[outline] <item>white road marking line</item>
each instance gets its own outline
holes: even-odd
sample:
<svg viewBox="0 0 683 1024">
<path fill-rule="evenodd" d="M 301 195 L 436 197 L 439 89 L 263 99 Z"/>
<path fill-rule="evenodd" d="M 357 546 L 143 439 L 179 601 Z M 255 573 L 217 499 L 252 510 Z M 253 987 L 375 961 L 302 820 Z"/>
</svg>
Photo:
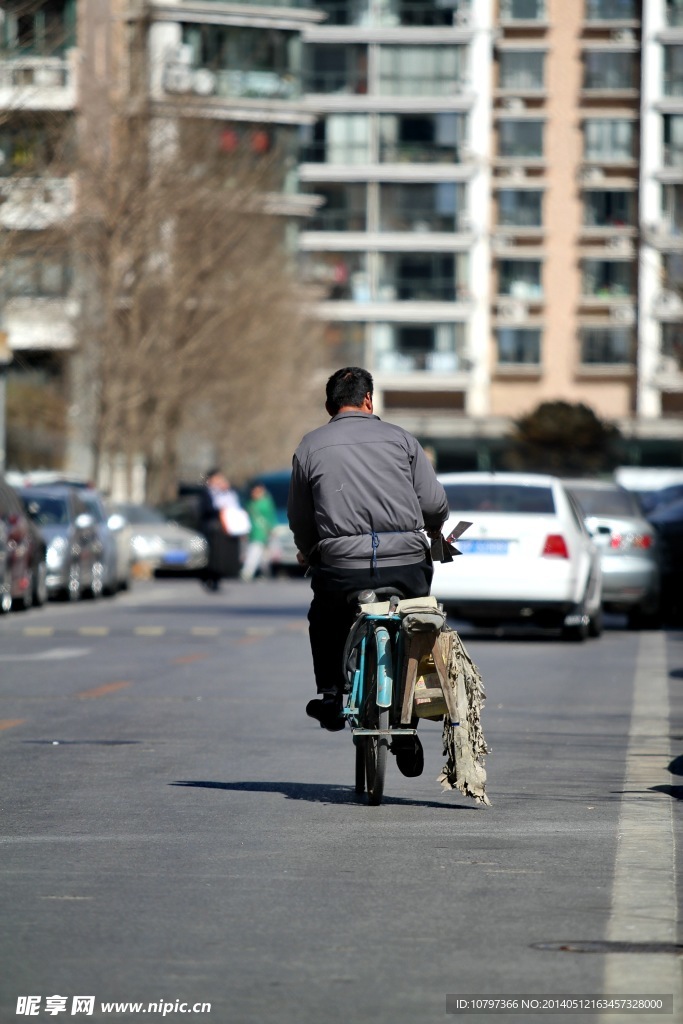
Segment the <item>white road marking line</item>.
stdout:
<svg viewBox="0 0 683 1024">
<path fill-rule="evenodd" d="M 91 648 L 55 648 L 43 652 L 28 654 L 0 654 L 0 662 L 13 662 L 62 660 L 66 660 L 84 656 L 90 653 Z"/>
<path fill-rule="evenodd" d="M 636 670 L 624 785 L 620 811 L 618 841 L 612 897 L 612 909 L 606 936 L 608 941 L 658 942 L 675 943 L 677 939 L 676 874 L 672 796 L 650 790 L 672 781 L 666 767 L 671 760 L 667 663 L 664 633 L 642 633 Z M 683 1008 L 683 964 L 672 954 L 607 954 L 602 992 L 606 995 L 624 993 L 673 994 L 675 1018 Z M 629 1024 L 652 1024 L 652 1015 L 628 1014 Z M 602 1014 L 597 1024 L 613 1024 L 614 1014 Z"/>
</svg>

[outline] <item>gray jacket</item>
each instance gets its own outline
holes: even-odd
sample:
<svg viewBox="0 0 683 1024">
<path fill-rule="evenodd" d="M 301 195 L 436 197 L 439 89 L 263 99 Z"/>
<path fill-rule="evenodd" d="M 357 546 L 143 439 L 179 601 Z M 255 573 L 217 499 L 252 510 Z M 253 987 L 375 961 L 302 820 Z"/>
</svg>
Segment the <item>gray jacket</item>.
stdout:
<svg viewBox="0 0 683 1024">
<path fill-rule="evenodd" d="M 288 518 L 298 548 L 310 561 L 348 568 L 367 568 L 374 564 L 388 566 L 416 563 L 425 559 L 430 543 L 420 528 L 439 529 L 448 516 L 447 498 L 422 448 L 413 436 L 398 426 L 382 422 L 379 417 L 358 411 L 339 413 L 327 424 L 307 434 L 295 452 L 288 504 Z"/>
</svg>

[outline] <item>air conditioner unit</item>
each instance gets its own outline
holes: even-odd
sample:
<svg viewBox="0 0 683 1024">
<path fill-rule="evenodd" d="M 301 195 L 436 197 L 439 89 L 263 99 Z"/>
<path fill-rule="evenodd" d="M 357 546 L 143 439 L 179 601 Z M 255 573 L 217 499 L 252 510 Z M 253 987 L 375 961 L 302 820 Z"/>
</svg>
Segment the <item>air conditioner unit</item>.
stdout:
<svg viewBox="0 0 683 1024">
<path fill-rule="evenodd" d="M 465 145 L 461 145 L 458 151 L 459 157 L 461 162 L 471 162 L 474 158 L 474 154 L 472 150 L 469 146 Z"/>
<path fill-rule="evenodd" d="M 528 307 L 522 302 L 515 300 L 507 300 L 499 302 L 498 311 L 498 315 L 501 320 L 520 322 L 526 319 L 528 315 Z"/>
<path fill-rule="evenodd" d="M 63 86 L 63 73 L 61 68 L 53 67 L 41 67 L 39 66 L 34 69 L 33 76 L 34 85 L 41 87 L 49 87 L 51 88 Z"/>
<path fill-rule="evenodd" d="M 582 184 L 591 184 L 603 181 L 605 176 L 601 168 L 597 167 L 583 167 L 579 173 L 579 179 Z"/>
<path fill-rule="evenodd" d="M 611 38 L 613 42 L 622 43 L 634 43 L 636 39 L 634 32 L 630 29 L 626 28 L 613 31 L 611 34 Z"/>
<path fill-rule="evenodd" d="M 683 308 L 683 300 L 677 293 L 669 291 L 664 291 L 656 296 L 654 302 L 655 313 L 667 314 L 677 312 Z"/>
<path fill-rule="evenodd" d="M 526 102 L 520 97 L 508 97 L 503 100 L 503 106 L 506 110 L 513 111 L 520 111 L 526 109 Z"/>
<path fill-rule="evenodd" d="M 180 64 L 171 64 L 164 70 L 163 85 L 165 91 L 171 93 L 186 93 L 191 91 L 193 86 L 193 74 L 191 68 Z"/>
<path fill-rule="evenodd" d="M 457 227 L 459 232 L 468 232 L 472 230 L 473 226 L 470 214 L 465 212 L 458 213 L 457 222 Z"/>
<path fill-rule="evenodd" d="M 502 176 L 506 179 L 514 181 L 519 181 L 526 178 L 526 169 L 522 166 L 512 166 L 514 167 L 507 168 Z"/>
<path fill-rule="evenodd" d="M 624 236 L 616 236 L 608 239 L 606 246 L 609 250 L 624 254 L 632 252 L 632 247 L 630 239 Z"/>
<path fill-rule="evenodd" d="M 192 80 L 192 89 L 197 95 L 204 96 L 212 95 L 216 89 L 216 77 L 214 73 L 207 69 L 199 69 L 193 73 Z"/>
<path fill-rule="evenodd" d="M 193 53 L 193 49 L 191 45 L 187 44 L 178 44 L 172 51 L 172 60 L 177 63 L 189 67 L 192 65 Z"/>
<path fill-rule="evenodd" d="M 666 355 L 661 356 L 657 366 L 657 374 L 663 376 L 669 377 L 680 374 L 681 368 L 678 360 L 674 356 Z"/>
<path fill-rule="evenodd" d="M 612 308 L 610 313 L 610 317 L 613 322 L 622 325 L 631 325 L 635 323 L 635 308 L 631 305 L 619 305 Z"/>
</svg>

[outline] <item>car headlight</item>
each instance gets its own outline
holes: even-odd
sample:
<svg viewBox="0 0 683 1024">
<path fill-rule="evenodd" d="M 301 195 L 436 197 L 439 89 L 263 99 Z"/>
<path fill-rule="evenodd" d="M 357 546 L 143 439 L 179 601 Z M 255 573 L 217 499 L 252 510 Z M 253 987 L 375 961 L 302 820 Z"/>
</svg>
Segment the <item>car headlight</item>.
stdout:
<svg viewBox="0 0 683 1024">
<path fill-rule="evenodd" d="M 46 562 L 48 567 L 53 570 L 58 569 L 63 566 L 66 557 L 68 546 L 66 539 L 63 537 L 56 537 L 48 544 L 46 555 Z"/>
</svg>

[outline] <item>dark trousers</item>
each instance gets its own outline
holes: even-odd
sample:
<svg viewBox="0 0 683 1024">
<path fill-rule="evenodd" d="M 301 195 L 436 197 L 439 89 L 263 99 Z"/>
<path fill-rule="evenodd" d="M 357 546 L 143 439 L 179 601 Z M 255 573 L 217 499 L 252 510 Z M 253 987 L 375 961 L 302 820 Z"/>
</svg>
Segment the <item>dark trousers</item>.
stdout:
<svg viewBox="0 0 683 1024">
<path fill-rule="evenodd" d="M 309 633 L 317 692 L 342 692 L 344 683 L 342 659 L 346 638 L 356 615 L 357 603 L 348 600 L 349 595 L 354 595 L 364 589 L 376 589 L 382 587 L 394 587 L 407 597 L 428 596 L 433 572 L 432 564 L 426 560 L 419 563 L 374 569 L 348 569 L 329 566 L 317 566 L 312 569 L 313 599 L 308 613 Z"/>
</svg>

